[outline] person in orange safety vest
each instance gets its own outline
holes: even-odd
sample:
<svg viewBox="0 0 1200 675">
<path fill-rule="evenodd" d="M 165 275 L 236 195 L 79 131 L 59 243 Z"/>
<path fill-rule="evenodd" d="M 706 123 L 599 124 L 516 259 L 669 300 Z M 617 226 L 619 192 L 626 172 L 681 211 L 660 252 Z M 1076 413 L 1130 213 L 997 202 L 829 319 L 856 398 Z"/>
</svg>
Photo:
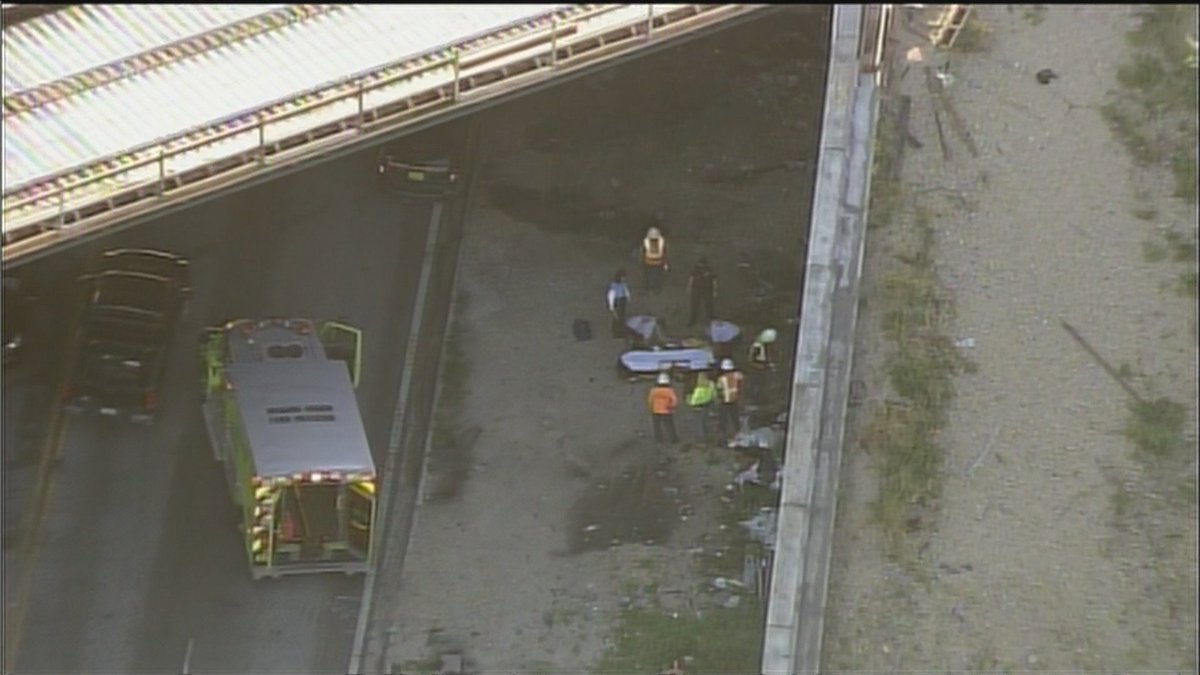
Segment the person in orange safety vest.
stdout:
<svg viewBox="0 0 1200 675">
<path fill-rule="evenodd" d="M 641 252 L 641 258 L 643 266 L 643 277 L 644 285 L 647 291 L 660 291 L 663 284 L 663 274 L 669 270 L 665 238 L 657 227 L 650 227 L 642 243 Z"/>
<path fill-rule="evenodd" d="M 739 403 L 741 394 L 743 377 L 741 373 L 736 370 L 731 359 L 724 359 L 721 364 L 722 373 L 717 380 L 717 391 L 719 403 L 719 425 L 722 436 L 726 439 L 730 439 L 739 431 L 740 423 Z"/>
<path fill-rule="evenodd" d="M 671 443 L 678 443 L 679 441 L 675 428 L 673 415 L 678 402 L 677 396 L 671 385 L 671 379 L 669 373 L 663 372 L 658 375 L 657 384 L 650 391 L 648 397 L 648 404 L 652 418 L 655 441 L 661 443 L 665 435 Z"/>
</svg>

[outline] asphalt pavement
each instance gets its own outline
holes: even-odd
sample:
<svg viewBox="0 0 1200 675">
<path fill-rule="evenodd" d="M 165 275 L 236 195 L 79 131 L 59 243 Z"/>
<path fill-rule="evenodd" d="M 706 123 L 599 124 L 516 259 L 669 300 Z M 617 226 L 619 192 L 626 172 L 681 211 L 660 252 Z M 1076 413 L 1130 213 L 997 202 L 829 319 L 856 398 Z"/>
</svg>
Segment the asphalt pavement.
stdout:
<svg viewBox="0 0 1200 675">
<path fill-rule="evenodd" d="M 252 582 L 237 526 L 237 514 L 219 465 L 214 461 L 203 424 L 197 337 L 201 327 L 244 316 L 304 316 L 341 319 L 364 329 L 364 377 L 358 394 L 367 432 L 382 472 L 432 205 L 380 193 L 375 182 L 375 152 L 367 151 L 294 174 L 55 255 L 44 262 L 51 278 L 69 279 L 92 254 L 113 246 L 152 246 L 176 251 L 192 258 L 195 295 L 190 315 L 175 339 L 162 393 L 162 417 L 154 427 L 142 427 L 86 416 L 65 416 L 48 505 L 27 601 L 21 609 L 17 673 L 254 672 L 343 672 L 347 664 L 364 578 L 328 574 Z M 23 372 L 4 370 L 6 510 L 28 491 L 33 465 L 46 437 L 36 414 L 20 422 L 23 411 L 43 408 L 57 386 L 47 364 L 63 354 L 61 345 L 47 343 L 40 348 L 49 355 Z M 70 323 L 69 285 L 51 290 L 39 305 L 38 322 L 52 332 Z M 6 513 L 5 591 L 10 602 L 20 581 L 13 556 L 16 514 Z M 9 502 L 10 465 L 15 497 Z"/>
</svg>

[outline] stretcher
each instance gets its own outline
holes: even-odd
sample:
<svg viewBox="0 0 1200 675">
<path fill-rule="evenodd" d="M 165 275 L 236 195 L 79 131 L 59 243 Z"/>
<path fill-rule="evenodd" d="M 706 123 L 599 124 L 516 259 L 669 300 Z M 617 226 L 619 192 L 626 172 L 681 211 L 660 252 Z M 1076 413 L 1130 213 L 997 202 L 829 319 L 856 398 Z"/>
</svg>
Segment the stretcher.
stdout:
<svg viewBox="0 0 1200 675">
<path fill-rule="evenodd" d="M 672 348 L 668 346 L 657 350 L 633 350 L 623 353 L 619 358 L 619 367 L 624 375 L 629 376 L 655 375 L 661 372 L 668 371 L 692 373 L 714 369 L 715 359 L 711 348 L 707 346 L 680 346 Z"/>
</svg>

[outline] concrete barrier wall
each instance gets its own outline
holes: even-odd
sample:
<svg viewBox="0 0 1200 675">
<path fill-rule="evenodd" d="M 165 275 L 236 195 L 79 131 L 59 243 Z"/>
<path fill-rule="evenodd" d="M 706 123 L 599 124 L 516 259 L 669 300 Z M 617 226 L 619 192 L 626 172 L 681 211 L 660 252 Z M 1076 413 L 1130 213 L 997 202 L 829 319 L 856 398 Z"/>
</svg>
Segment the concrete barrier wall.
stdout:
<svg viewBox="0 0 1200 675">
<path fill-rule="evenodd" d="M 772 675 L 818 672 L 841 449 L 858 302 L 875 122 L 877 115 L 876 76 L 863 72 L 873 70 L 875 46 L 868 47 L 864 64 L 864 38 L 874 45 L 883 45 L 876 29 L 863 37 L 863 25 L 883 26 L 888 15 L 877 6 L 837 5 L 833 13 L 823 119 L 807 259 L 806 278 L 796 350 L 777 535 L 763 649 L 762 673 Z"/>
</svg>

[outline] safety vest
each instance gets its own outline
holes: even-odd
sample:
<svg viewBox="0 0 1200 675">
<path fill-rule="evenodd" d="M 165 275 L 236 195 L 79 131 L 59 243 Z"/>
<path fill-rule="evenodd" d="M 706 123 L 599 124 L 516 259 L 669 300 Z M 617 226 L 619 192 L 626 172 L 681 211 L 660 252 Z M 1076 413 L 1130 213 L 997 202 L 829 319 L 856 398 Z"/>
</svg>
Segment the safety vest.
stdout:
<svg viewBox="0 0 1200 675">
<path fill-rule="evenodd" d="M 656 238 L 646 237 L 643 242 L 643 262 L 648 265 L 655 266 L 662 266 L 665 262 L 665 239 L 661 236 Z"/>
<path fill-rule="evenodd" d="M 695 407 L 699 407 L 707 405 L 712 402 L 715 396 L 715 387 L 711 381 L 706 381 L 702 384 L 698 384 L 688 397 L 688 405 Z"/>
<path fill-rule="evenodd" d="M 717 382 L 717 388 L 720 394 L 722 403 L 733 403 L 738 401 L 742 376 L 739 372 L 734 371 L 724 373 L 719 376 Z"/>
<path fill-rule="evenodd" d="M 672 414 L 677 403 L 677 397 L 673 389 L 667 386 L 660 385 L 651 389 L 649 394 L 648 401 L 652 414 Z"/>
<path fill-rule="evenodd" d="M 757 341 L 752 344 L 750 351 L 750 360 L 757 365 L 764 366 L 769 363 L 768 350 L 766 343 Z"/>
</svg>

